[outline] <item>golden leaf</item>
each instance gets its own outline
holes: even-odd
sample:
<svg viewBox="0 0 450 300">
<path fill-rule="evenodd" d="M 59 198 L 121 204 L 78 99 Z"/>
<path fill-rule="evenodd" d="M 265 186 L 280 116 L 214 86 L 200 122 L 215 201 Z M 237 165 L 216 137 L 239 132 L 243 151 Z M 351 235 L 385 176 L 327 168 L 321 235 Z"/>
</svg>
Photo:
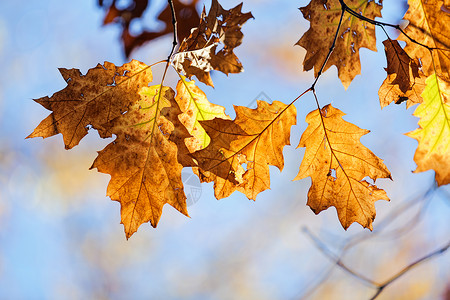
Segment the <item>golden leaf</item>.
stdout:
<svg viewBox="0 0 450 300">
<path fill-rule="evenodd" d="M 366 228 L 372 229 L 372 223 L 376 214 L 374 203 L 378 200 L 389 200 L 384 190 L 380 189 L 363 179 L 368 176 L 374 181 L 378 178 L 391 178 L 390 172 L 379 158 L 368 149 L 360 143 L 359 139 L 369 132 L 343 120 L 344 113 L 328 104 L 320 110 L 315 110 L 308 114 L 306 118 L 308 126 L 302 136 L 298 147 L 306 147 L 306 151 L 298 174 L 294 180 L 302 179 L 309 176 L 312 180 L 312 184 L 309 190 L 307 203 L 316 214 L 335 205 L 341 225 L 346 229 L 354 222 L 357 222 Z"/>
<path fill-rule="evenodd" d="M 110 174 L 111 180 L 107 189 L 107 194 L 113 200 L 121 202 L 121 221 L 124 225 L 126 237 L 129 238 L 138 228 L 142 224 L 149 221 L 153 227 L 156 227 L 161 216 L 163 205 L 168 203 L 182 213 L 187 216 L 186 200 L 181 179 L 182 166 L 177 159 L 177 145 L 170 140 L 176 128 L 183 125 L 170 116 L 175 116 L 181 113 L 174 99 L 175 92 L 170 88 L 157 85 L 149 87 L 145 87 L 140 90 L 141 99 L 132 106 L 127 113 L 113 120 L 107 130 L 116 135 L 116 139 L 99 152 L 91 168 L 96 168 L 100 172 Z"/>
<path fill-rule="evenodd" d="M 407 136 L 417 139 L 419 144 L 414 156 L 414 159 L 417 165 L 415 172 L 421 172 L 432 169 L 436 172 L 435 178 L 438 185 L 450 184 L 450 83 L 433 74 L 426 79 L 426 87 L 422 95 L 424 102 L 418 106 L 414 113 L 414 116 L 420 117 L 419 124 L 420 128 L 408 133 Z"/>
<path fill-rule="evenodd" d="M 282 149 L 285 145 L 289 145 L 290 127 L 296 123 L 296 108 L 292 105 L 286 105 L 278 101 L 269 104 L 263 101 L 257 101 L 258 107 L 254 109 L 235 105 L 236 120 L 226 120 L 217 118 L 213 120 L 200 122 L 203 127 L 211 138 L 211 143 L 204 149 L 193 153 L 193 157 L 197 160 L 201 174 L 200 178 L 204 181 L 214 181 L 215 195 L 217 199 L 226 197 L 236 190 L 243 192 L 250 199 L 255 199 L 256 195 L 270 187 L 269 165 L 277 166 L 282 171 L 284 164 Z"/>
<path fill-rule="evenodd" d="M 210 139 L 205 130 L 200 123 L 202 121 L 211 120 L 215 118 L 230 119 L 230 117 L 225 114 L 225 108 L 222 106 L 214 104 L 208 101 L 204 92 L 196 86 L 194 80 L 189 81 L 183 76 L 179 81 L 176 87 L 177 93 L 175 99 L 183 113 L 178 116 L 180 120 L 192 137 L 187 138 L 185 141 L 187 147 L 190 153 L 203 149 L 209 144 Z"/>
</svg>

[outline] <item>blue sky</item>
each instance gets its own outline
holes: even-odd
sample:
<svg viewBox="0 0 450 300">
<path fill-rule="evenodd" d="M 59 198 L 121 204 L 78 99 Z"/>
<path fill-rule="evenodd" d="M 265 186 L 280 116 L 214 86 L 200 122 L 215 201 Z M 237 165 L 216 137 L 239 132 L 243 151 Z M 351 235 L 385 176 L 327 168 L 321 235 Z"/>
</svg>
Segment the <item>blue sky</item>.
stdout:
<svg viewBox="0 0 450 300">
<path fill-rule="evenodd" d="M 263 192 L 254 203 L 238 193 L 218 202 L 213 198 L 212 184 L 203 184 L 200 201 L 189 207 L 190 220 L 166 205 L 157 230 L 144 223 L 130 240 L 126 241 L 120 221 L 119 204 L 104 196 L 109 176 L 88 170 L 97 153 L 110 141 L 99 141 L 97 134 L 91 134 L 72 150 L 64 150 L 61 135 L 47 139 L 24 139 L 49 112 L 31 100 L 56 92 L 66 85 L 56 68 L 78 68 L 83 72 L 106 60 L 119 65 L 125 62 L 118 39 L 119 31 L 113 26 L 101 27 L 102 13 L 96 6 L 96 1 L 48 1 L 2 0 L 0 7 L 0 111 L 0 299 L 83 299 L 87 298 L 184 299 L 298 299 L 331 264 L 301 231 L 305 225 L 326 241 L 331 248 L 336 249 L 355 234 L 370 233 L 354 223 L 347 232 L 341 228 L 334 209 L 330 209 L 317 216 L 305 205 L 310 179 L 292 182 L 298 171 L 304 150 L 295 148 L 306 125 L 303 118 L 316 107 L 311 94 L 297 101 L 298 125 L 292 128 L 291 145 L 284 150 L 286 165 L 282 173 L 271 167 L 271 190 Z M 329 103 L 347 113 L 346 120 L 371 131 L 361 142 L 384 160 L 393 175 L 394 181 L 380 180 L 376 183 L 386 190 L 392 202 L 377 201 L 377 218 L 373 227 L 404 203 L 411 208 L 387 229 L 400 227 L 414 217 L 417 211 L 423 212 L 415 226 L 402 235 L 393 236 L 383 232 L 360 245 L 345 259 L 350 265 L 381 281 L 415 259 L 444 244 L 449 235 L 449 187 L 437 190 L 424 206 L 412 204 L 433 184 L 434 172 L 414 174 L 413 155 L 418 142 L 402 134 L 417 128 L 417 119 L 411 115 L 414 109 L 405 110 L 404 106 L 391 106 L 380 110 L 377 92 L 385 75 L 384 66 L 383 33 L 377 29 L 378 52 L 361 50 L 362 75 L 356 77 L 346 92 L 338 79 L 335 67 L 326 72 L 317 84 L 317 94 L 322 105 Z M 234 116 L 232 105 L 249 105 L 262 91 L 271 99 L 289 103 L 313 82 L 313 72 L 302 72 L 303 49 L 294 45 L 309 25 L 296 8 L 306 5 L 306 1 L 253 1 L 245 2 L 243 11 L 251 10 L 255 18 L 244 25 L 244 44 L 236 51 L 245 68 L 245 73 L 227 76 L 214 74 L 215 89 L 202 86 L 210 101 L 225 106 L 229 115 Z M 448 253 L 414 270 L 405 280 L 386 290 L 385 299 L 407 297 L 412 284 L 417 287 L 416 299 L 431 299 L 441 295 L 449 275 L 450 260 Z M 336 296 L 349 293 L 357 299 L 366 298 L 374 291 L 337 270 L 327 283 L 310 298 L 319 297 L 331 286 Z M 172 42 L 168 38 L 146 46 L 133 53 L 133 57 L 149 64 L 165 58 Z M 388 22 L 398 22 L 403 12 L 399 3 L 390 2 L 382 12 Z M 238 1 L 223 1 L 225 9 L 237 5 Z M 173 84 L 177 74 L 172 73 L 166 84 Z M 153 25 L 149 17 L 145 25 Z"/>
</svg>

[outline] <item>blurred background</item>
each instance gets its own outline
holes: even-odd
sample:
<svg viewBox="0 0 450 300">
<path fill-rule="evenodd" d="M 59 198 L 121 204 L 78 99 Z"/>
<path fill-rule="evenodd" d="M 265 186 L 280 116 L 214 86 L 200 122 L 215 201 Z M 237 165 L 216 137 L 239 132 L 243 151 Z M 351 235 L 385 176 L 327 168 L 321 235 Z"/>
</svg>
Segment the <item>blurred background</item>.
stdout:
<svg viewBox="0 0 450 300">
<path fill-rule="evenodd" d="M 384 160 L 394 180 L 378 180 L 377 185 L 386 190 L 392 202 L 378 201 L 373 233 L 354 223 L 346 232 L 340 225 L 334 207 L 316 216 L 305 204 L 311 179 L 292 181 L 297 172 L 305 149 L 295 149 L 305 128 L 304 116 L 316 107 L 311 93 L 297 102 L 298 124 L 292 128 L 291 146 L 284 148 L 285 167 L 282 173 L 276 168 L 271 168 L 271 189 L 260 194 L 255 202 L 236 192 L 231 197 L 217 201 L 213 195 L 212 184 L 199 184 L 188 169 L 183 174 L 190 192 L 189 219 L 166 205 L 157 230 L 145 223 L 127 242 L 120 221 L 120 205 L 105 196 L 109 176 L 88 169 L 99 151 L 112 140 L 101 140 L 93 131 L 74 149 L 66 152 L 60 135 L 45 140 L 24 138 L 50 113 L 31 100 L 51 94 L 67 86 L 56 68 L 79 68 L 83 74 L 105 60 L 121 66 L 126 61 L 120 39 L 121 29 L 115 25 L 102 26 L 105 10 L 100 8 L 95 0 L 70 1 L 52 0 L 0 0 L 0 194 L 0 299 L 368 299 L 377 292 L 373 286 L 338 267 L 327 255 L 326 248 L 349 268 L 380 284 L 411 263 L 448 243 L 450 232 L 450 187 L 434 188 L 434 171 L 415 174 L 413 157 L 417 142 L 403 134 L 417 128 L 417 119 L 411 115 L 415 107 L 405 110 L 405 105 L 390 105 L 381 111 L 377 91 L 385 77 L 384 33 L 377 28 L 378 53 L 361 48 L 362 72 L 345 92 L 334 67 L 325 73 L 316 87 L 321 106 L 329 103 L 346 113 L 345 120 L 372 131 L 361 142 Z M 298 9 L 309 1 L 290 1 L 246 0 L 242 11 L 251 11 L 255 18 L 244 25 L 244 43 L 235 51 L 246 69 L 244 73 L 227 76 L 217 73 L 213 75 L 215 89 L 200 84 L 211 102 L 225 106 L 228 114 L 234 117 L 233 104 L 253 107 L 256 99 L 277 100 L 288 103 L 310 86 L 313 80 L 313 72 L 302 72 L 303 48 L 294 45 L 309 26 Z M 450 299 L 450 254 L 446 252 L 415 267 L 385 289 L 377 299 Z M 171 37 L 163 37 L 136 50 L 129 56 L 149 64 L 166 58 L 171 48 Z M 155 19 L 166 1 L 153 1 L 143 17 L 132 24 L 132 31 L 165 26 Z M 382 13 L 386 22 L 399 23 L 407 7 L 405 1 L 385 1 Z M 222 0 L 222 4 L 226 10 L 237 5 L 238 1 Z M 171 72 L 165 84 L 175 86 L 176 74 Z M 163 70 L 155 68 L 155 81 Z M 393 39 L 398 35 L 392 31 L 388 31 Z M 117 1 L 125 7 L 129 1 Z"/>
</svg>

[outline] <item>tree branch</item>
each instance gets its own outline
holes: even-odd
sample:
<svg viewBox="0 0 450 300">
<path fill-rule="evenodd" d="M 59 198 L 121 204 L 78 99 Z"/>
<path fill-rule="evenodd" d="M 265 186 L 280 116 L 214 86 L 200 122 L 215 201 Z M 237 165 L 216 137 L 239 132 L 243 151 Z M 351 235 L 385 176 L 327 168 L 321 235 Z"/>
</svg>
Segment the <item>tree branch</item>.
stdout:
<svg viewBox="0 0 450 300">
<path fill-rule="evenodd" d="M 431 50 L 435 50 L 450 51 L 450 49 L 443 49 L 434 47 L 430 47 L 419 42 L 412 38 L 404 32 L 404 31 L 400 26 L 400 25 L 391 24 L 379 21 L 373 20 L 362 15 L 353 10 L 345 4 L 344 0 L 339 0 L 340 3 L 343 9 L 359 19 L 380 27 L 386 26 L 394 28 L 398 30 L 410 40 L 410 41 L 419 45 L 426 48 L 431 51 Z M 430 36 L 430 34 L 428 33 L 423 33 L 426 34 Z M 407 26 L 415 26 L 411 24 Z M 385 32 L 389 39 L 389 37 L 385 30 Z M 450 46 L 443 44 L 448 47 Z"/>
<path fill-rule="evenodd" d="M 450 240 L 446 245 L 426 255 L 412 263 L 407 266 L 400 271 L 396 274 L 387 280 L 382 284 L 378 286 L 377 291 L 371 299 L 369 300 L 373 300 L 377 298 L 384 288 L 402 276 L 407 272 L 416 266 L 423 262 L 441 254 L 448 250 L 450 247 Z"/>
<path fill-rule="evenodd" d="M 373 287 L 376 288 L 376 293 L 369 300 L 373 300 L 377 298 L 385 288 L 408 272 L 420 264 L 434 257 L 442 254 L 447 251 L 450 247 L 450 240 L 442 247 L 418 259 L 405 267 L 398 272 L 397 273 L 381 283 L 379 283 L 355 271 L 348 267 L 342 262 L 341 258 L 328 249 L 326 245 L 307 228 L 304 226 L 303 231 L 313 242 L 318 249 L 327 257 L 334 262 L 334 264 L 338 266 L 352 276 Z"/>
<path fill-rule="evenodd" d="M 344 6 L 342 6 L 341 14 L 337 29 L 334 37 L 333 42 L 325 59 L 319 71 L 317 76 L 310 89 L 313 91 L 315 90 L 315 86 L 325 67 L 335 47 L 336 41 L 341 27 L 344 14 L 345 13 Z M 316 100 L 318 107 L 319 110 L 320 108 L 318 101 L 317 103 L 317 98 Z M 342 2 L 341 4 L 345 5 L 346 4 Z"/>
<path fill-rule="evenodd" d="M 173 2 L 173 0 L 168 0 L 168 3 L 170 7 L 171 11 L 172 20 L 173 30 L 173 39 L 172 48 L 170 53 L 167 59 L 168 62 L 170 62 L 170 60 L 173 54 L 175 49 L 178 44 L 177 35 L 177 22 L 175 10 Z"/>
</svg>

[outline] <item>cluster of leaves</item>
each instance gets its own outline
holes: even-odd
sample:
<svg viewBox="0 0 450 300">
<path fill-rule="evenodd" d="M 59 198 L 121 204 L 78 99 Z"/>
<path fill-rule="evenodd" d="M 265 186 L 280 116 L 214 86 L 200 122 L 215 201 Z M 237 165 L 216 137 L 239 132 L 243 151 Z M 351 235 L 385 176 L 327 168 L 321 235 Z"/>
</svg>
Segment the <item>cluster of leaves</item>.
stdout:
<svg viewBox="0 0 450 300">
<path fill-rule="evenodd" d="M 359 49 L 363 47 L 376 51 L 375 26 L 391 26 L 401 30 L 406 47 L 402 48 L 398 42 L 389 38 L 384 42 L 387 60 L 387 77 L 379 91 L 381 107 L 406 101 L 407 107 L 420 102 L 414 114 L 420 118 L 418 129 L 407 134 L 420 142 L 414 158 L 418 166 L 416 172 L 434 169 L 438 185 L 450 184 L 450 83 L 449 40 L 450 15 L 442 0 L 410 0 L 405 19 L 411 23 L 404 31 L 398 26 L 375 21 L 374 17 L 381 17 L 381 4 L 365 0 L 313 0 L 300 10 L 311 26 L 298 42 L 307 52 L 303 65 L 305 70 L 314 69 L 316 79 L 311 87 L 290 103 L 257 101 L 257 109 L 235 106 L 236 117 L 233 121 L 225 113 L 224 107 L 210 103 L 191 77 L 195 76 L 203 83 L 214 86 L 209 73 L 214 70 L 227 74 L 242 72 L 242 65 L 233 50 L 243 42 L 242 25 L 252 17 L 252 13 L 242 13 L 242 4 L 226 11 L 216 0 L 212 0 L 209 13 L 203 10 L 196 27 L 182 41 L 177 51 L 169 56 L 164 73 L 159 84 L 153 82 L 151 66 L 134 60 L 119 67 L 107 62 L 90 70 L 83 76 L 78 69 L 59 69 L 68 86 L 50 97 L 35 100 L 53 112 L 28 136 L 45 138 L 61 133 L 67 150 L 76 146 L 91 128 L 97 130 L 102 138 L 116 136 L 115 140 L 100 151 L 91 168 L 112 176 L 106 194 L 121 204 L 121 219 L 128 239 L 142 223 L 149 222 L 156 227 L 166 202 L 188 217 L 181 172 L 184 167 L 192 167 L 202 182 L 214 182 L 215 198 L 222 199 L 238 190 L 254 201 L 258 194 L 270 187 L 269 164 L 282 170 L 284 165 L 283 147 L 289 145 L 291 126 L 296 124 L 295 101 L 308 92 L 314 93 L 318 108 L 306 116 L 308 127 L 302 135 L 298 147 L 307 147 L 296 180 L 311 177 L 312 181 L 307 203 L 316 214 L 332 206 L 336 207 L 340 222 L 346 230 L 354 221 L 370 229 L 376 213 L 374 203 L 378 200 L 389 200 L 385 191 L 363 179 L 391 178 L 391 174 L 380 158 L 360 143 L 360 138 L 369 132 L 343 120 L 344 113 L 330 104 L 320 108 L 314 86 L 322 73 L 334 64 L 345 88 L 360 71 Z M 137 1 L 128 9 L 118 10 L 113 0 L 104 22 L 120 19 L 126 36 L 130 21 L 141 16 L 149 1 Z M 174 90 L 163 83 L 170 64 L 181 78 Z M 175 18 L 167 18 L 168 13 L 180 14 L 175 0 L 159 16 L 166 24 L 175 23 Z M 126 53 L 141 43 L 135 40 L 130 45 L 123 36 Z"/>
</svg>

